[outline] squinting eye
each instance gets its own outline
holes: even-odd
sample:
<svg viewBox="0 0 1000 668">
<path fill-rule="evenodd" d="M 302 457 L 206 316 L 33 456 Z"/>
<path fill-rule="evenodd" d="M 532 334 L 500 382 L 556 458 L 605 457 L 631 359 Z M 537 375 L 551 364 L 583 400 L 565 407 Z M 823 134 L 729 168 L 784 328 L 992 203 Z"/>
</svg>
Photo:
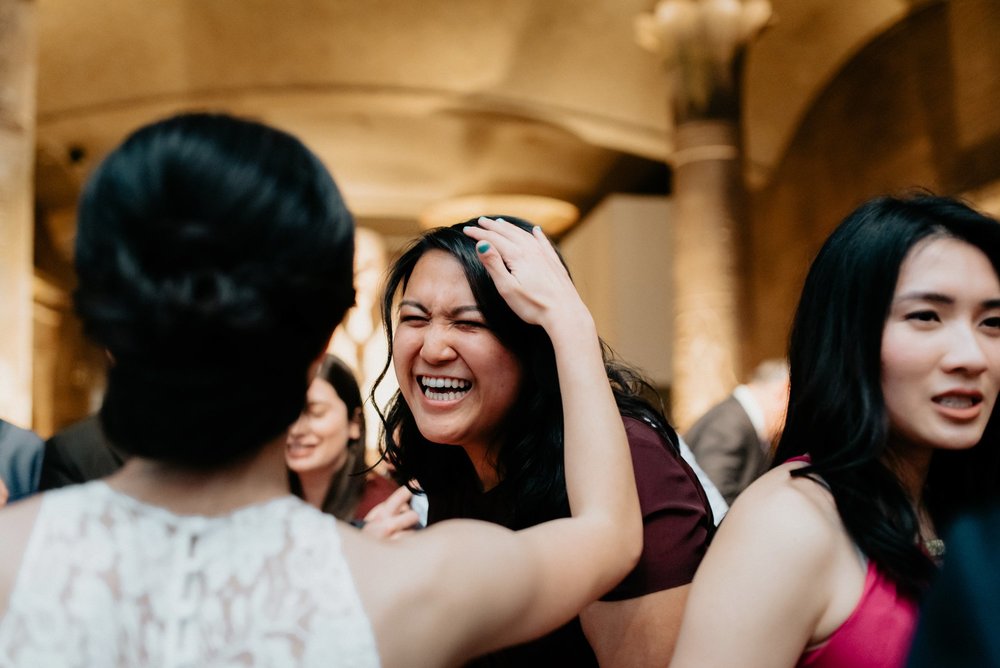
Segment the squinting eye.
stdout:
<svg viewBox="0 0 1000 668">
<path fill-rule="evenodd" d="M 918 311 L 906 315 L 906 320 L 915 320 L 923 322 L 929 322 L 936 321 L 939 319 L 937 315 L 934 311 Z"/>
</svg>

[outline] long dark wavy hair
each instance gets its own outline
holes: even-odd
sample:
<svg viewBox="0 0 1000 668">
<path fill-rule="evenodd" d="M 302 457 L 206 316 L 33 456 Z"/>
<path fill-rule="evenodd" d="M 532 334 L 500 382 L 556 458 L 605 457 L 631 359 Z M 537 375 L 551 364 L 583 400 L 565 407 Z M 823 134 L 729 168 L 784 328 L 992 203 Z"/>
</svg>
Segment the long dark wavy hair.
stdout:
<svg viewBox="0 0 1000 668">
<path fill-rule="evenodd" d="M 891 467 L 890 430 L 881 384 L 881 342 L 902 262 L 919 242 L 935 237 L 960 239 L 983 251 L 1000 276 L 1000 223 L 953 199 L 922 194 L 904 197 L 881 197 L 867 202 L 850 214 L 826 241 L 808 272 L 790 338 L 790 396 L 786 422 L 774 459 L 776 466 L 796 455 L 809 454 L 812 464 L 791 473 L 820 480 L 829 487 L 847 531 L 860 549 L 907 592 L 920 595 L 936 568 L 920 545 L 918 519 L 911 502 Z M 957 512 L 991 498 L 1000 480 L 997 413 L 995 409 L 980 443 L 970 450 L 934 452 L 923 499 L 938 530 L 942 532 Z"/>
<path fill-rule="evenodd" d="M 357 420 L 359 425 L 359 436 L 348 440 L 346 447 L 347 455 L 343 466 L 333 474 L 321 507 L 322 511 L 344 521 L 351 521 L 363 493 L 368 469 L 364 460 L 365 421 L 362 409 L 362 395 L 353 371 L 340 358 L 328 353 L 324 357 L 315 377 L 329 383 L 345 406 L 348 421 Z M 289 482 L 292 493 L 300 498 L 304 498 L 301 482 L 297 473 L 289 469 Z"/>
<path fill-rule="evenodd" d="M 87 334 L 114 357 L 100 418 L 108 438 L 127 453 L 193 467 L 219 466 L 250 453 L 282 433 L 297 417 L 304 403 L 310 364 L 324 349 L 332 331 L 354 301 L 353 273 L 354 223 L 332 178 L 319 160 L 296 137 L 256 122 L 221 114 L 182 114 L 138 129 L 103 161 L 84 189 L 80 204 L 75 259 L 79 284 L 73 298 Z"/>
<path fill-rule="evenodd" d="M 500 295 L 475 250 L 475 241 L 463 233 L 463 227 L 477 225 L 476 218 L 453 226 L 433 229 L 415 240 L 391 267 L 386 277 L 381 308 L 390 353 L 376 387 L 392 364 L 393 310 L 396 295 L 403 291 L 419 259 L 429 250 L 444 250 L 461 264 L 477 304 L 491 332 L 519 359 L 523 369 L 522 385 L 505 425 L 506 431 L 498 451 L 491 454 L 502 484 L 516 501 L 506 525 L 515 530 L 568 514 L 563 462 L 563 413 L 554 352 L 549 338 L 541 327 L 524 322 L 512 311 Z M 427 441 L 418 429 L 408 405 L 397 390 L 382 417 L 384 430 L 381 438 L 383 454 L 394 467 L 398 481 L 417 480 L 429 498 L 432 515 L 463 516 L 482 488 L 474 467 L 462 448 Z M 637 418 L 652 426 L 675 451 L 678 446 L 677 436 L 660 410 L 653 405 L 655 391 L 639 372 L 612 358 L 609 348 L 604 347 L 607 372 L 621 415 Z M 502 215 L 503 219 L 530 231 L 533 225 L 516 217 Z"/>
</svg>

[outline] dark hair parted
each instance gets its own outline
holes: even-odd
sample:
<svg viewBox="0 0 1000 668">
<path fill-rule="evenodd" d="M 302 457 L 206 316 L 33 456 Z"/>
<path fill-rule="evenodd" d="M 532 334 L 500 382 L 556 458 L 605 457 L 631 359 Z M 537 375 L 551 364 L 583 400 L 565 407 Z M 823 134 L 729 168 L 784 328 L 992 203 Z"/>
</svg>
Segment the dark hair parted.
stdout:
<svg viewBox="0 0 1000 668">
<path fill-rule="evenodd" d="M 339 358 L 331 354 L 326 354 L 314 378 L 329 383 L 345 406 L 348 421 L 357 420 L 359 425 L 359 437 L 347 440 L 347 455 L 343 466 L 333 474 L 321 507 L 324 512 L 344 521 L 352 520 L 365 487 L 367 468 L 365 460 L 365 421 L 362 409 L 362 399 L 359 387 L 353 371 Z M 298 475 L 289 469 L 289 480 L 292 493 L 304 499 L 301 482 Z"/>
<path fill-rule="evenodd" d="M 216 466 L 248 453 L 280 434 L 300 413 L 307 388 L 307 370 L 353 301 L 353 222 L 330 175 L 317 158 L 294 136 L 258 123 L 220 114 L 183 114 L 143 127 L 131 135 L 102 162 L 84 189 L 80 205 L 75 261 L 80 285 L 73 297 L 87 334 L 113 356 L 101 418 L 110 440 L 131 454 L 193 466 Z"/>
<path fill-rule="evenodd" d="M 474 240 L 463 233 L 463 227 L 477 225 L 476 218 L 457 225 L 430 230 L 414 241 L 392 266 L 387 274 L 381 307 L 390 352 L 379 383 L 391 364 L 393 332 L 393 307 L 396 295 L 404 290 L 418 260 L 431 249 L 447 252 L 460 263 L 485 322 L 499 341 L 515 355 L 522 367 L 522 387 L 505 423 L 505 434 L 497 452 L 491 453 L 495 467 L 508 498 L 516 499 L 505 525 L 516 530 L 568 514 L 563 461 L 563 411 L 553 346 L 543 328 L 522 321 L 503 300 L 476 252 Z M 452 517 L 473 517 L 474 499 L 483 493 L 476 471 L 462 448 L 430 442 L 421 435 L 408 406 L 397 390 L 383 415 L 382 447 L 399 480 L 416 480 L 429 497 L 432 521 Z M 652 389 L 635 370 L 611 359 L 605 346 L 606 368 L 621 414 L 647 421 L 676 449 L 678 438 L 661 413 L 640 394 Z M 531 223 L 505 215 L 503 219 L 529 231 Z"/>
<path fill-rule="evenodd" d="M 856 544 L 906 591 L 921 593 L 936 567 L 919 545 L 919 528 L 916 513 L 891 465 L 890 428 L 881 387 L 881 351 L 883 334 L 902 263 L 919 242 L 933 237 L 951 237 L 968 243 L 982 251 L 1000 276 L 1000 224 L 953 199 L 923 195 L 909 197 L 881 197 L 867 202 L 850 214 L 826 241 L 808 272 L 790 337 L 790 396 L 786 422 L 775 457 L 776 465 L 798 455 L 809 454 L 812 464 L 791 473 L 795 476 L 818 476 L 830 489 L 845 527 Z M 968 451 L 939 451 L 934 453 L 923 499 L 940 533 L 957 511 L 990 497 L 999 481 L 996 410 L 979 445 Z"/>
</svg>

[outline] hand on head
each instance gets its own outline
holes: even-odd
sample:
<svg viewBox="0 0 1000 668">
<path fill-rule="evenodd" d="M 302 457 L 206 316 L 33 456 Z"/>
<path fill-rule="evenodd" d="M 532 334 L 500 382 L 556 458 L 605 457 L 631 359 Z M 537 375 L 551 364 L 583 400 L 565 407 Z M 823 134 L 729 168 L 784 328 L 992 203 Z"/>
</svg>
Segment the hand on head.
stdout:
<svg viewBox="0 0 1000 668">
<path fill-rule="evenodd" d="M 465 234 L 477 240 L 477 250 L 498 291 L 515 313 L 526 322 L 547 327 L 556 314 L 586 310 L 566 269 L 551 243 L 537 225 L 531 233 L 500 218 L 494 219 L 479 217 L 479 227 L 469 226 L 464 228 Z"/>
</svg>

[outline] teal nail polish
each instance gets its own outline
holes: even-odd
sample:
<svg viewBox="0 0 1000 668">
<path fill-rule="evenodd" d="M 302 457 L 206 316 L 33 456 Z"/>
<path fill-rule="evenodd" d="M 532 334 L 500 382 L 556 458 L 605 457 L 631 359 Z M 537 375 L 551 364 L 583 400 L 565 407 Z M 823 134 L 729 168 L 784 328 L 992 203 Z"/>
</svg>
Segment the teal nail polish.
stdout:
<svg viewBox="0 0 1000 668">
<path fill-rule="evenodd" d="M 490 248 L 489 242 L 482 240 L 477 243 L 476 248 L 479 253 L 486 253 Z"/>
</svg>

